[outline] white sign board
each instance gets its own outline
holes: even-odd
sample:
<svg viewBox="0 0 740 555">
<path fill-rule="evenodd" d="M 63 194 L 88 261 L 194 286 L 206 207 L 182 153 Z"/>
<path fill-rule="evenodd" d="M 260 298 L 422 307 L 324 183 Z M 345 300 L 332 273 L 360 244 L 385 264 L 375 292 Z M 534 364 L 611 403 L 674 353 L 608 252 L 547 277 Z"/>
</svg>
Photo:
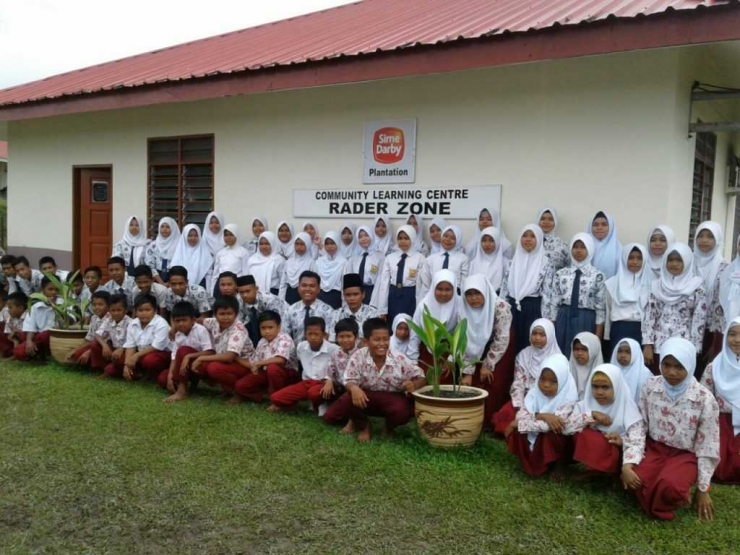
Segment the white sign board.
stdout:
<svg viewBox="0 0 740 555">
<path fill-rule="evenodd" d="M 369 184 L 384 183 L 415 183 L 415 177 L 416 119 L 398 120 L 364 122 L 364 166 L 363 183 Z"/>
<path fill-rule="evenodd" d="M 444 187 L 429 189 L 400 189 L 396 187 L 386 187 L 367 189 L 293 189 L 293 216 L 303 218 L 335 218 L 354 219 L 372 218 L 383 215 L 393 218 L 405 218 L 411 214 L 419 214 L 424 218 L 477 219 L 482 208 L 500 209 L 501 185 L 488 185 L 467 187 Z"/>
</svg>

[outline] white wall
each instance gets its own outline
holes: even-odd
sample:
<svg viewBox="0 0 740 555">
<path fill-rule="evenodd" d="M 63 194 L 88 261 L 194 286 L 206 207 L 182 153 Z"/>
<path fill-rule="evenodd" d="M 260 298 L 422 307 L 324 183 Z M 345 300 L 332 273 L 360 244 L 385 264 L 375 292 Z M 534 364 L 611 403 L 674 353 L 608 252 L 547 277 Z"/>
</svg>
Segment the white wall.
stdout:
<svg viewBox="0 0 740 555">
<path fill-rule="evenodd" d="M 10 124 L 9 139 L 13 144 L 13 162 L 9 178 L 10 245 L 72 251 L 72 165 L 113 164 L 115 237 L 120 236 L 127 215 L 146 213 L 146 139 L 152 137 L 214 132 L 216 148 L 216 208 L 245 229 L 254 214 L 266 214 L 271 224 L 292 214 L 291 188 L 336 188 L 361 186 L 363 120 L 418 117 L 416 187 L 503 184 L 503 227 L 512 240 L 523 226 L 533 220 L 539 207 L 552 204 L 561 212 L 560 234 L 566 238 L 581 230 L 598 209 L 614 215 L 622 242 L 645 241 L 649 229 L 662 222 L 673 226 L 681 238 L 688 233 L 694 143 L 687 138 L 688 94 L 684 82 L 691 72 L 676 49 L 474 71 L 437 76 L 301 91 L 295 91 L 141 109 L 44 119 Z M 319 222 L 322 230 L 340 227 L 339 220 Z M 465 233 L 471 234 L 473 222 L 464 222 Z"/>
</svg>

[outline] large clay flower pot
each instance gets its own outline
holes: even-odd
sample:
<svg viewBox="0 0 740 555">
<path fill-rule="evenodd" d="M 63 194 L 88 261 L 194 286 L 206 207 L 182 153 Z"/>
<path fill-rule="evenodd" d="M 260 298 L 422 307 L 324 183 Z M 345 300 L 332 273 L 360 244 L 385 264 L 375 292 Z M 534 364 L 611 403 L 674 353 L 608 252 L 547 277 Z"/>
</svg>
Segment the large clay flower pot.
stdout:
<svg viewBox="0 0 740 555">
<path fill-rule="evenodd" d="M 481 432 L 484 419 L 484 405 L 488 392 L 478 388 L 462 386 L 461 391 L 476 393 L 474 397 L 457 398 L 437 397 L 432 396 L 432 386 L 426 386 L 412 393 L 415 398 L 415 412 L 418 428 L 421 434 L 432 446 L 445 448 L 456 447 L 469 447 L 475 444 Z M 448 392 L 453 390 L 453 385 L 441 385 L 439 390 Z"/>
<path fill-rule="evenodd" d="M 53 359 L 57 362 L 63 364 L 67 363 L 67 356 L 74 351 L 82 346 L 86 343 L 85 338 L 87 334 L 87 330 L 66 330 L 52 329 L 50 332 L 50 349 Z"/>
</svg>

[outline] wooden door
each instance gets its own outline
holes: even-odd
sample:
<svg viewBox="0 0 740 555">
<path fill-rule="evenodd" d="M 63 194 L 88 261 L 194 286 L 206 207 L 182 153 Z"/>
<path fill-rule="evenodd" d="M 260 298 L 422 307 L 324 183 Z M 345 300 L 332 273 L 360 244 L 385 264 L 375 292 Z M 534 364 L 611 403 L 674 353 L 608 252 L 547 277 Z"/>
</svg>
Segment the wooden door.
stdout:
<svg viewBox="0 0 740 555">
<path fill-rule="evenodd" d="M 107 277 L 107 260 L 111 257 L 112 247 L 112 189 L 111 170 L 107 168 L 80 169 L 78 212 L 78 247 L 77 251 L 80 272 L 89 266 L 99 266 L 103 271 L 104 277 Z"/>
</svg>

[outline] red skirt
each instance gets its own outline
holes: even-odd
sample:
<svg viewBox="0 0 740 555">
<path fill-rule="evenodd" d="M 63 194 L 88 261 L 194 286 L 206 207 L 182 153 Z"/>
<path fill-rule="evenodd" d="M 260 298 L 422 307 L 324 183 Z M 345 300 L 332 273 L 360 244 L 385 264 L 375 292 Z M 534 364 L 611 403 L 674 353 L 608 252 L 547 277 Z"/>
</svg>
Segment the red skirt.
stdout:
<svg viewBox="0 0 740 555">
<path fill-rule="evenodd" d="M 550 465 L 558 461 L 566 454 L 570 438 L 562 435 L 550 432 L 544 433 L 539 433 L 533 448 L 530 450 L 528 438 L 528 434 L 515 432 L 510 435 L 507 442 L 509 451 L 519 458 L 522 469 L 526 474 L 536 477 L 544 475 L 547 471 Z"/>
<path fill-rule="evenodd" d="M 509 401 L 498 411 L 493 414 L 491 420 L 491 424 L 494 434 L 497 435 L 504 436 L 505 429 L 516 419 L 517 409 L 513 405 L 511 401 Z"/>
<path fill-rule="evenodd" d="M 515 371 L 516 339 L 513 326 L 510 331 L 509 345 L 502 358 L 495 367 L 493 384 L 490 384 L 489 395 L 486 406 L 486 422 L 489 422 L 494 413 L 501 410 L 506 405 L 510 402 L 510 391 L 514 378 Z"/>
<path fill-rule="evenodd" d="M 621 470 L 621 450 L 607 441 L 603 433 L 591 428 L 585 428 L 584 430 L 574 435 L 573 438 L 575 448 L 573 456 L 574 460 L 583 464 L 589 470 L 601 472 L 609 474 L 619 474 Z"/>
<path fill-rule="evenodd" d="M 720 413 L 719 421 L 720 429 L 720 462 L 714 473 L 713 480 L 719 483 L 734 484 L 740 484 L 740 435 L 735 436 L 732 421 L 732 413 Z"/>
</svg>

